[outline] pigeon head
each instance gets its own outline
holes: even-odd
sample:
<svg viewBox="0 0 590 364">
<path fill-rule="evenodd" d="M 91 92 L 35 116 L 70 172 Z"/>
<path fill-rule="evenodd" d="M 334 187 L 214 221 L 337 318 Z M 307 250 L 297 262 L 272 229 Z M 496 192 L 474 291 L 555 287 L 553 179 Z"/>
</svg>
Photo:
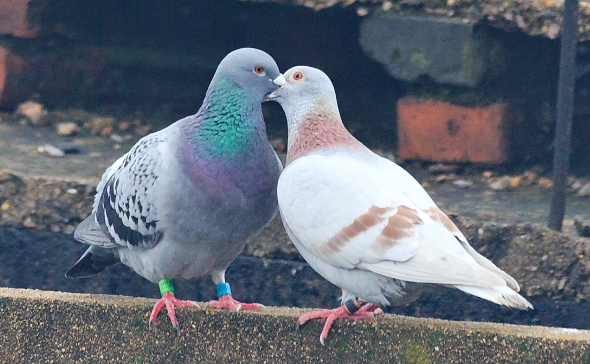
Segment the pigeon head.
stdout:
<svg viewBox="0 0 590 364">
<path fill-rule="evenodd" d="M 260 50 L 252 48 L 241 48 L 230 53 L 222 60 L 218 67 L 212 82 L 211 86 L 215 87 L 218 81 L 225 81 L 230 80 L 241 88 L 255 102 L 260 102 L 268 94 L 276 90 L 287 82 L 280 72 L 276 63 L 272 57 L 266 53 Z"/>
<path fill-rule="evenodd" d="M 282 107 L 287 118 L 288 132 L 287 165 L 302 156 L 319 151 L 334 148 L 364 148 L 346 129 L 342 122 L 338 108 L 335 91 L 331 81 L 325 73 L 318 69 L 305 66 L 296 66 L 284 73 L 287 80 L 286 85 L 271 93 L 265 98 L 278 102 Z"/>
<path fill-rule="evenodd" d="M 292 116 L 295 118 L 300 117 L 321 104 L 335 112 L 339 118 L 339 114 L 335 91 L 332 83 L 328 76 L 319 69 L 306 66 L 297 66 L 285 71 L 286 85 L 268 95 L 266 99 L 278 102 L 283 108 L 288 118 Z"/>
</svg>

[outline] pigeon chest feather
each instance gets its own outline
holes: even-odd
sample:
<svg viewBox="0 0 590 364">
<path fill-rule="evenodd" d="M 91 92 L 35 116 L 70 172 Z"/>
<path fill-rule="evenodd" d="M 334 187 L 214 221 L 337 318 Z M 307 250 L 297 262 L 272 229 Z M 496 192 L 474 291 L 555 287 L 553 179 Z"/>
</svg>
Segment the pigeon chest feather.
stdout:
<svg viewBox="0 0 590 364">
<path fill-rule="evenodd" d="M 364 149 L 363 145 L 352 136 L 344 127 L 338 115 L 323 103 L 319 103 L 303 116 L 301 121 L 290 137 L 287 158 L 287 164 L 307 154 L 317 151 L 335 147 L 347 147 L 353 149 Z"/>
<path fill-rule="evenodd" d="M 187 203 L 186 209 L 198 210 L 190 216 L 203 216 L 203 222 L 198 224 L 205 230 L 211 228 L 206 221 L 217 221 L 216 226 L 223 226 L 226 233 L 233 231 L 252 233 L 251 228 L 258 229 L 266 224 L 273 217 L 277 210 L 276 187 L 281 167 L 271 146 L 266 140 L 257 139 L 245 144 L 241 152 L 236 154 L 232 152 L 216 154 L 209 154 L 187 144 L 181 159 L 181 164 L 188 187 L 182 203 Z M 212 234 L 220 233 L 216 230 Z"/>
</svg>

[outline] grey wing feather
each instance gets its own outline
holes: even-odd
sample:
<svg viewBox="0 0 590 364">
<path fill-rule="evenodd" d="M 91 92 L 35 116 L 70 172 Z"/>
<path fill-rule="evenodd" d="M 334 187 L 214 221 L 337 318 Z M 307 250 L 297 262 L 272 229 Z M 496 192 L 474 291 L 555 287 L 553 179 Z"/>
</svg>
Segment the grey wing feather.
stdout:
<svg viewBox="0 0 590 364">
<path fill-rule="evenodd" d="M 154 201 L 153 189 L 158 188 L 158 173 L 162 163 L 162 156 L 158 146 L 166 141 L 165 135 L 160 132 L 146 136 L 142 139 L 125 155 L 118 160 L 105 172 L 101 181 L 97 187 L 97 193 L 95 197 L 93 212 L 76 230 L 75 238 L 82 242 L 107 248 L 141 246 L 147 248 L 155 246 L 162 236 L 163 232 L 158 226 L 157 210 Z M 102 232 L 103 237 L 98 233 L 97 228 Z"/>
<path fill-rule="evenodd" d="M 102 230 L 96 221 L 96 215 L 93 213 L 78 225 L 74 233 L 74 238 L 79 241 L 86 244 L 99 246 L 105 248 L 115 248 L 119 246 L 119 245 L 112 241 L 110 237 L 104 234 Z"/>
</svg>

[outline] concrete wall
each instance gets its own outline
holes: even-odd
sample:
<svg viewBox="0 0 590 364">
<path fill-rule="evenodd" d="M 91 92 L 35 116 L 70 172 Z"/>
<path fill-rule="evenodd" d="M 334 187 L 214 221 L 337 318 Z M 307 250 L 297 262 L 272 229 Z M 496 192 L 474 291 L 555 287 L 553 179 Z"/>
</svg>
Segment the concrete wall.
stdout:
<svg viewBox="0 0 590 364">
<path fill-rule="evenodd" d="M 322 323 L 316 320 L 297 329 L 296 319 L 304 310 L 287 308 L 268 308 L 261 312 L 241 312 L 237 313 L 192 309 L 178 309 L 178 316 L 183 329 L 179 335 L 172 328 L 167 317 L 161 314 L 155 326 L 150 329 L 146 323 L 154 300 L 117 296 L 76 294 L 0 288 L 0 361 L 8 363 L 228 363 L 409 363 L 414 364 L 437 363 L 587 363 L 590 358 L 590 331 L 478 323 L 453 322 L 388 315 L 365 321 L 340 320 L 336 322 L 324 348 L 318 341 Z"/>
</svg>

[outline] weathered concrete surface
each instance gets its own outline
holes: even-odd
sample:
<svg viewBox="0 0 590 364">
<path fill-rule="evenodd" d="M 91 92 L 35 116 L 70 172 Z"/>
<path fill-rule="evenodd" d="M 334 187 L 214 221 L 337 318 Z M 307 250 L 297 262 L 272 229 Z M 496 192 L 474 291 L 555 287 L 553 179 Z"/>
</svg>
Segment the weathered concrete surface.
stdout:
<svg viewBox="0 0 590 364">
<path fill-rule="evenodd" d="M 304 310 L 285 308 L 269 308 L 260 312 L 221 312 L 193 309 L 178 309 L 178 315 L 183 329 L 178 336 L 162 313 L 153 329 L 147 326 L 148 315 L 155 300 L 142 299 L 120 296 L 88 295 L 0 288 L 0 356 L 3 361 L 13 363 L 53 362 L 58 363 L 87 363 L 110 362 L 139 363 L 322 363 L 345 362 L 372 363 L 535 363 L 586 363 L 590 358 L 590 331 L 477 323 L 463 323 L 385 315 L 372 320 L 362 321 L 339 320 L 335 324 L 324 348 L 320 345 L 318 338 L 322 323 L 318 320 L 297 329 L 296 319 Z"/>
<path fill-rule="evenodd" d="M 564 0 L 527 0 L 521 1 L 483 0 L 450 0 L 446 1 L 414 0 L 400 2 L 388 0 L 241 0 L 252 2 L 273 2 L 288 5 L 295 5 L 304 6 L 317 10 L 328 8 L 336 5 L 345 6 L 353 5 L 362 9 L 359 14 L 365 14 L 369 10 L 380 8 L 395 12 L 421 14 L 433 17 L 450 17 L 473 22 L 485 20 L 496 26 L 511 29 L 518 29 L 533 35 L 543 35 L 554 38 L 558 33 L 562 18 L 561 8 Z M 42 34 L 55 33 L 59 34 L 64 32 L 63 20 L 60 16 L 62 12 L 75 8 L 74 1 L 42 0 L 0 1 L 0 33 L 11 34 L 21 37 L 34 37 Z M 584 0 L 580 0 L 581 24 L 580 28 L 582 39 L 587 39 L 590 34 L 590 3 Z"/>
<path fill-rule="evenodd" d="M 414 83 L 419 77 L 427 76 L 439 83 L 475 87 L 486 77 L 501 73 L 508 61 L 508 56 L 512 50 L 501 48 L 501 44 L 476 27 L 474 23 L 466 23 L 456 19 L 403 16 L 383 12 L 379 12 L 372 15 L 364 17 L 360 29 L 359 41 L 364 51 L 372 58 L 383 64 L 393 77 Z M 400 142 L 404 140 L 403 136 L 399 136 Z"/>
<path fill-rule="evenodd" d="M 496 27 L 508 30 L 518 29 L 531 35 L 541 35 L 552 39 L 558 36 L 561 29 L 563 0 L 534 0 L 514 1 L 492 0 L 452 0 L 442 1 L 420 0 L 401 1 L 381 0 L 241 0 L 245 1 L 266 2 L 276 2 L 284 4 L 304 6 L 318 10 L 338 5 L 343 6 L 353 5 L 363 9 L 356 12 L 360 15 L 365 15 L 370 12 L 382 9 L 393 13 L 405 15 L 417 15 L 435 18 L 443 17 L 456 19 L 465 22 L 471 22 L 475 23 L 484 21 Z M 579 40 L 585 40 L 590 39 L 590 1 L 580 1 L 580 31 Z"/>
<path fill-rule="evenodd" d="M 108 167 L 134 144 L 136 140 L 120 143 L 115 143 L 101 136 L 91 137 L 71 138 L 59 136 L 52 127 L 30 127 L 2 121 L 0 125 L 0 154 L 2 158 L 0 162 L 0 169 L 8 170 L 15 175 L 41 179 L 74 182 L 81 184 L 95 185 L 99 182 L 103 172 Z M 77 149 L 77 153 L 68 154 L 66 158 L 53 158 L 41 155 L 38 151 L 38 146 L 49 144 L 62 149 Z M 120 149 L 115 148 L 116 144 L 120 144 Z"/>
</svg>

